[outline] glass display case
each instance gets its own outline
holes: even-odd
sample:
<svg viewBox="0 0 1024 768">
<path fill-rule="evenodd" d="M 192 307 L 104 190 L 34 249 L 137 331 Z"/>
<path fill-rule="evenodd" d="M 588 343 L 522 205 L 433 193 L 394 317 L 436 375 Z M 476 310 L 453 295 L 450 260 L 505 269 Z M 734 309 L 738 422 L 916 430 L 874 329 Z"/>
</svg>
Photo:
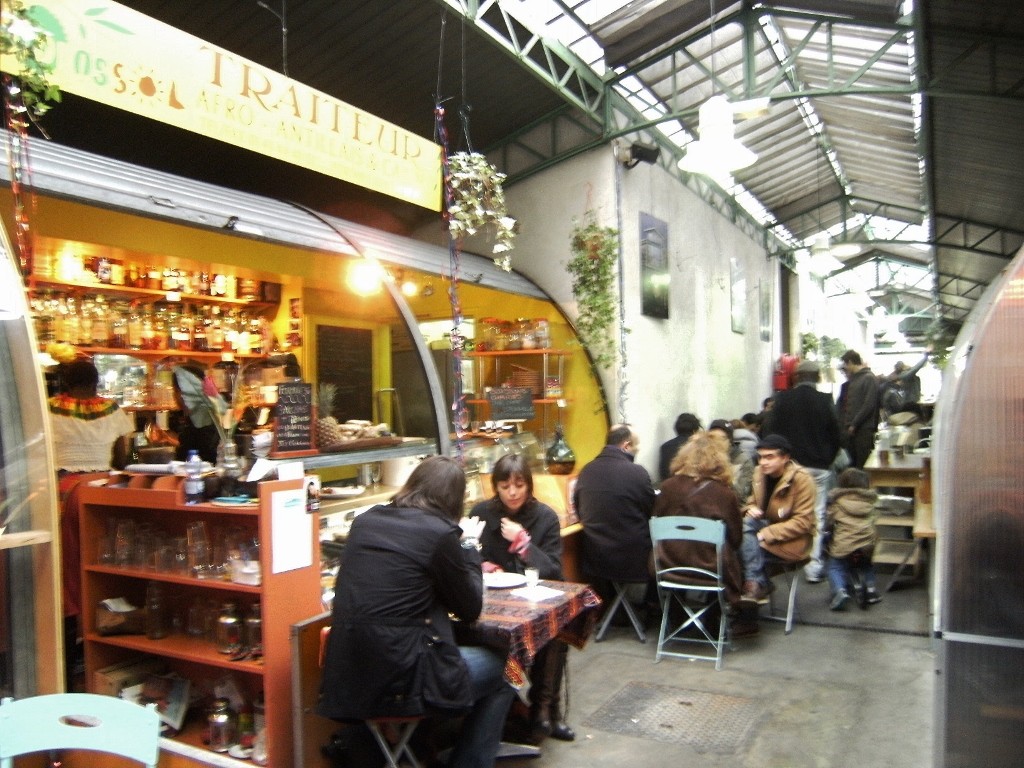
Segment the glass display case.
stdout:
<svg viewBox="0 0 1024 768">
<path fill-rule="evenodd" d="M 63 683 L 61 628 L 62 620 L 59 593 L 59 546 L 57 504 L 42 374 L 35 359 L 36 346 L 15 255 L 5 232 L 0 229 L 0 403 L 0 517 L 0 696 L 20 697 L 61 691 Z"/>
</svg>

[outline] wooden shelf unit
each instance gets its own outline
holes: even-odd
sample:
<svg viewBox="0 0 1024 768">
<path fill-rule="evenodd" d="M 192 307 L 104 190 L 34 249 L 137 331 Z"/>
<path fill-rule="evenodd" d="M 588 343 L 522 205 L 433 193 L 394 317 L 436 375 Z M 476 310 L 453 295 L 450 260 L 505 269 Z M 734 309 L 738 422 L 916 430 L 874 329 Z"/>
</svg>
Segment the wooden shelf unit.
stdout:
<svg viewBox="0 0 1024 768">
<path fill-rule="evenodd" d="M 110 665 L 143 655 L 163 658 L 168 669 L 192 680 L 194 691 L 208 692 L 214 681 L 230 673 L 251 702 L 262 689 L 266 705 L 267 746 L 270 766 L 286 766 L 292 764 L 292 701 L 290 635 L 292 625 L 321 612 L 316 516 L 311 516 L 308 537 L 296 532 L 292 515 L 297 504 L 305 516 L 305 482 L 298 480 L 260 482 L 257 508 L 220 507 L 209 504 L 186 505 L 180 483 L 175 488 L 90 487 L 82 491 L 80 524 L 82 548 L 82 594 L 87 690 L 95 690 L 94 672 Z M 262 582 L 258 587 L 217 580 L 201 580 L 182 575 L 98 564 L 100 541 L 113 520 L 126 518 L 149 523 L 173 536 L 184 535 L 188 522 L 206 521 L 212 540 L 216 526 L 232 527 L 259 538 Z M 185 635 L 171 623 L 171 635 L 154 641 L 143 635 L 100 636 L 96 630 L 95 607 L 104 599 L 123 596 L 136 606 L 144 606 L 147 582 L 155 580 L 164 584 L 166 607 L 184 623 L 183 615 L 195 600 L 237 603 L 243 616 L 252 602 L 261 602 L 263 660 L 232 661 L 208 640 Z M 184 730 L 173 739 L 195 747 L 202 747 L 202 714 L 191 711 Z M 275 573 L 274 567 L 286 553 L 291 563 L 309 563 Z M 200 752 L 212 762 L 223 762 L 225 757 L 212 752 Z M 282 542 L 287 542 L 288 553 L 273 551 Z M 206 762 L 201 757 L 190 762 Z"/>
</svg>

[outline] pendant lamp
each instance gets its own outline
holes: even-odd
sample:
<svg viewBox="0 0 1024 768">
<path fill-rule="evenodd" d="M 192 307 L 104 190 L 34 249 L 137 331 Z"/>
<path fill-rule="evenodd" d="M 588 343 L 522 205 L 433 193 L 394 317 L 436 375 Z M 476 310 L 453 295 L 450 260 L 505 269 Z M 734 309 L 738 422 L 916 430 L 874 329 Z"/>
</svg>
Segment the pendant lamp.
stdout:
<svg viewBox="0 0 1024 768">
<path fill-rule="evenodd" d="M 699 138 L 687 145 L 685 154 L 678 164 L 679 168 L 690 173 L 697 173 L 713 177 L 719 177 L 752 165 L 757 160 L 757 155 L 742 144 L 734 135 L 733 108 L 724 95 L 716 95 L 709 98 L 699 109 Z"/>
</svg>

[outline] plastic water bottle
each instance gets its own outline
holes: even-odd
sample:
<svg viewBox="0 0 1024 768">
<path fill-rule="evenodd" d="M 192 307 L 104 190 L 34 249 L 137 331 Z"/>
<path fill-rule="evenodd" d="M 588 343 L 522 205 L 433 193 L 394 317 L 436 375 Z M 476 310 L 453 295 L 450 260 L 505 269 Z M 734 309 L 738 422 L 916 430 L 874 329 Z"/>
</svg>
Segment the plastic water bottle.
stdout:
<svg viewBox="0 0 1024 768">
<path fill-rule="evenodd" d="M 202 503 L 204 496 L 204 483 L 202 477 L 203 467 L 203 463 L 196 450 L 190 450 L 184 466 L 185 476 L 184 488 L 186 503 L 191 504 Z"/>
</svg>

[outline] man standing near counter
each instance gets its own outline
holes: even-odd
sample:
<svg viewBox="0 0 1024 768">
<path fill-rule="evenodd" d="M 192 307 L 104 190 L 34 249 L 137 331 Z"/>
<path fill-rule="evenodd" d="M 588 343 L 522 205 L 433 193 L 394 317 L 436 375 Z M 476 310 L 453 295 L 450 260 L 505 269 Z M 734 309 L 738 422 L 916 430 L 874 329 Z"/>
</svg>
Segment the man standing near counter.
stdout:
<svg viewBox="0 0 1024 768">
<path fill-rule="evenodd" d="M 868 366 L 864 364 L 860 355 L 855 350 L 848 350 L 842 355 L 840 369 L 848 379 L 841 387 L 839 399 L 839 413 L 847 448 L 850 454 L 852 466 L 862 469 L 873 448 L 875 434 L 879 420 L 879 388 L 877 378 Z"/>
<path fill-rule="evenodd" d="M 634 462 L 639 446 L 639 438 L 629 425 L 620 424 L 612 427 L 606 437 L 606 444 L 601 453 L 581 470 L 574 491 L 574 504 L 583 526 L 582 539 L 582 570 L 585 578 L 596 586 L 603 599 L 613 595 L 610 582 L 626 582 L 645 583 L 649 581 L 648 561 L 651 550 L 649 526 L 655 495 L 651 479 L 645 468 Z"/>
</svg>

